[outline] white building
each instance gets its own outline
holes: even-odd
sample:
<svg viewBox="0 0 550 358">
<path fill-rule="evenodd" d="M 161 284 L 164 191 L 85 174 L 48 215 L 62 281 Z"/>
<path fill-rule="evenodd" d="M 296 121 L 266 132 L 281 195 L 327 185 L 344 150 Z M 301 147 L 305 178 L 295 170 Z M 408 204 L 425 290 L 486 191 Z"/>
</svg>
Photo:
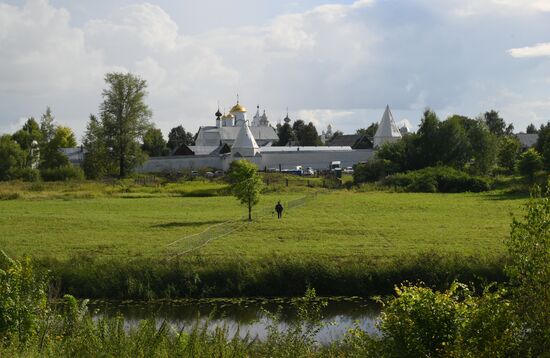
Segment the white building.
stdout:
<svg viewBox="0 0 550 358">
<path fill-rule="evenodd" d="M 378 128 L 374 137 L 374 148 L 378 148 L 383 144 L 387 142 L 394 142 L 403 137 L 396 124 L 390 110 L 389 106 L 386 106 L 384 113 L 380 122 Z"/>
<path fill-rule="evenodd" d="M 247 109 L 237 101 L 236 105 L 232 107 L 228 114 L 223 114 L 218 110 L 215 114 L 216 117 L 215 126 L 208 126 L 200 127 L 195 142 L 196 146 L 202 147 L 215 146 L 226 144 L 232 146 L 237 138 L 243 123 L 247 122 Z M 249 131 L 259 147 L 268 146 L 273 144 L 278 138 L 276 131 L 270 124 L 264 109 L 262 116 L 260 113 L 259 105 L 252 121 L 249 125 Z"/>
</svg>

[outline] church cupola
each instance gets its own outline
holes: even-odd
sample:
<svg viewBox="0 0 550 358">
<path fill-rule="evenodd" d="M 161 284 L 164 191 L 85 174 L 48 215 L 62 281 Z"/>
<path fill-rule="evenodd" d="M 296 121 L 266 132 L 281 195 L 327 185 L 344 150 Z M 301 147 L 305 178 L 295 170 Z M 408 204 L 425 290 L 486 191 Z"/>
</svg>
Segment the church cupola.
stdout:
<svg viewBox="0 0 550 358">
<path fill-rule="evenodd" d="M 221 116 L 222 118 L 222 113 L 220 111 L 219 105 L 218 108 L 215 114 L 216 118 L 216 127 L 220 128 L 222 125 L 222 121 Z"/>
<path fill-rule="evenodd" d="M 243 124 L 244 121 L 245 123 L 247 119 L 246 112 L 247 112 L 246 108 L 239 103 L 239 98 L 237 94 L 237 101 L 236 105 L 231 108 L 230 113 L 232 115 L 235 117 L 235 126 L 239 126 Z"/>
<path fill-rule="evenodd" d="M 288 109 L 287 107 L 287 111 L 285 119 L 284 117 L 284 122 L 286 123 L 290 123 L 291 121 L 290 117 L 289 119 Z"/>
<path fill-rule="evenodd" d="M 229 113 L 230 114 L 224 114 L 221 118 L 222 126 L 225 127 L 230 127 L 234 126 L 234 117 L 233 115 Z"/>
</svg>

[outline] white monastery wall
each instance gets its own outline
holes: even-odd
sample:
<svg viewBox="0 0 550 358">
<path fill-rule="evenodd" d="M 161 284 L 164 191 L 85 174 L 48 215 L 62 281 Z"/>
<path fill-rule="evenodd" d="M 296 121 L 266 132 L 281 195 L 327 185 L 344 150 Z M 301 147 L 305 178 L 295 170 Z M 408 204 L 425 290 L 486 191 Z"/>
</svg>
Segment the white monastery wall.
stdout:
<svg viewBox="0 0 550 358">
<path fill-rule="evenodd" d="M 264 153 L 260 156 L 243 158 L 230 156 L 223 157 L 206 155 L 190 156 L 160 157 L 150 157 L 138 171 L 141 172 L 160 172 L 174 170 L 191 169 L 191 170 L 208 167 L 224 170 L 228 169 L 230 163 L 234 160 L 245 159 L 255 163 L 261 171 L 265 168 L 274 168 L 279 169 L 279 165 L 284 169 L 292 169 L 299 165 L 305 167 L 311 167 L 317 170 L 321 170 L 328 169 L 331 161 L 341 161 L 342 167 L 352 166 L 357 163 L 370 160 L 374 156 L 374 151 L 370 149 L 362 150 L 340 151 L 323 151 L 319 152 L 311 151 L 283 152 L 268 152 Z"/>
</svg>

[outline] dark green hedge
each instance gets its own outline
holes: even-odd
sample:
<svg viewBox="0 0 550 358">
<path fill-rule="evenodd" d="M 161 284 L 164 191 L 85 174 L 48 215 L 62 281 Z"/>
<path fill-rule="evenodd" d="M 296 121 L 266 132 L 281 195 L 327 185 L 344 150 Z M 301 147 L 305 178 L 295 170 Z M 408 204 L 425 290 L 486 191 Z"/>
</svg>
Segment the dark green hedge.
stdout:
<svg viewBox="0 0 550 358">
<path fill-rule="evenodd" d="M 437 192 L 448 193 L 471 192 L 481 192 L 490 190 L 491 186 L 487 178 L 472 176 L 467 173 L 448 167 L 429 167 L 420 170 L 404 173 L 400 173 L 389 176 L 384 180 L 385 185 L 401 187 L 408 191 L 417 192 Z"/>
</svg>

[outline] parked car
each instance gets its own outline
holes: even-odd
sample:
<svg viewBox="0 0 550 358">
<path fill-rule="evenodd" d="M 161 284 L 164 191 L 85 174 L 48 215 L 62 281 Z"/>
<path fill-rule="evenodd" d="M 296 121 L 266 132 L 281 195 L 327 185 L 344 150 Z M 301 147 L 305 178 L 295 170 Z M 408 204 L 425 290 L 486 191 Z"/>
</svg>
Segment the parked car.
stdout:
<svg viewBox="0 0 550 358">
<path fill-rule="evenodd" d="M 330 165 L 330 170 L 332 171 L 341 170 L 341 161 L 332 161 Z"/>
<path fill-rule="evenodd" d="M 307 167 L 305 171 L 304 170 L 303 175 L 311 176 L 315 175 L 316 172 L 315 171 L 312 167 Z"/>
<path fill-rule="evenodd" d="M 348 174 L 353 174 L 354 172 L 354 171 L 353 167 L 347 167 L 343 169 L 343 173 Z"/>
</svg>

